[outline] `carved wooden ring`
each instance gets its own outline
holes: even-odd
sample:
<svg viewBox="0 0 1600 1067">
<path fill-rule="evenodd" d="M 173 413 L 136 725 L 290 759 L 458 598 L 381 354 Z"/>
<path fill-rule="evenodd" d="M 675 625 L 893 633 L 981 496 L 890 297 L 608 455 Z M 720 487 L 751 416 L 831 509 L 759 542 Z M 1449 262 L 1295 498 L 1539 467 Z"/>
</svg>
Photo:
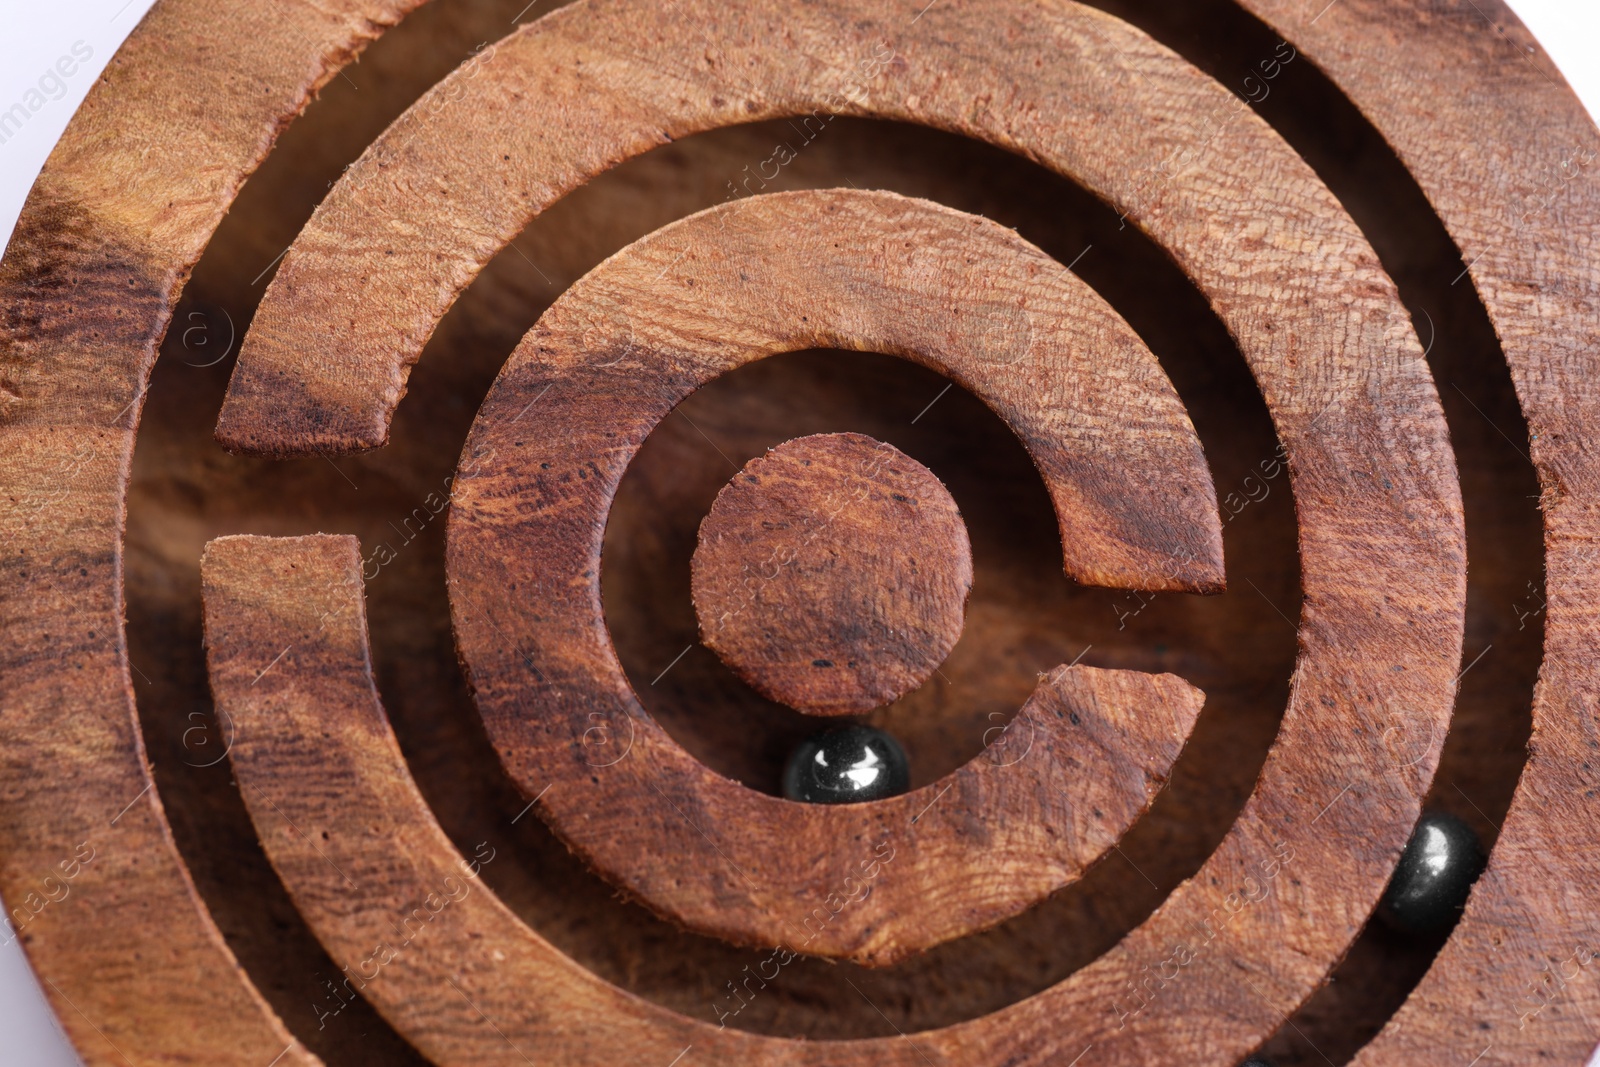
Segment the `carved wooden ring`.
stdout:
<svg viewBox="0 0 1600 1067">
<path fill-rule="evenodd" d="M 856 433 L 813 435 L 786 442 L 747 464 L 723 487 L 701 525 L 692 564 L 692 588 L 702 641 L 761 695 L 808 713 L 822 715 L 862 714 L 889 703 L 922 684 L 944 660 L 960 636 L 972 574 L 970 542 L 955 502 L 933 472 L 889 444 Z"/>
<path fill-rule="evenodd" d="M 457 469 L 449 531 L 451 598 L 460 650 L 500 757 L 570 846 L 616 885 L 677 922 L 725 939 L 881 963 L 1001 921 L 1078 877 L 1146 808 L 1187 736 L 1202 697 L 1179 679 L 1075 668 L 1042 683 L 1015 726 L 1035 740 L 1027 759 L 973 762 L 940 781 L 891 800 L 832 808 L 797 804 L 752 792 L 695 761 L 644 712 L 615 658 L 598 599 L 602 538 L 611 498 L 636 448 L 678 401 L 717 375 L 777 352 L 824 346 L 886 352 L 933 366 L 980 395 L 1019 432 L 1055 502 L 1070 572 L 1149 587 L 1219 582 L 1220 531 L 1202 450 L 1168 380 L 1134 333 L 1080 280 L 1004 227 L 927 202 L 850 190 L 771 195 L 704 212 L 659 230 L 617 254 L 563 294 L 516 349 L 484 402 Z M 871 907 L 854 908 L 813 930 L 795 923 L 792 901 L 827 897 L 856 861 L 855 850 L 892 839 L 897 873 L 874 887 Z M 1011 314 L 1026 315 L 1025 359 L 1012 360 Z M 991 825 L 983 836 L 964 829 L 975 818 Z"/>
</svg>

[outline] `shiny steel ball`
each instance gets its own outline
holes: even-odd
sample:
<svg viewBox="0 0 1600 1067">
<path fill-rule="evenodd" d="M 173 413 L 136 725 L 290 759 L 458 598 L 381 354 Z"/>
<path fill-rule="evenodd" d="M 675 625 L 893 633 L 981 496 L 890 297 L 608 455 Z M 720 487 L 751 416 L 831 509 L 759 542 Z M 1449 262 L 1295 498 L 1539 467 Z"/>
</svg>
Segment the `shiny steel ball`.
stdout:
<svg viewBox="0 0 1600 1067">
<path fill-rule="evenodd" d="M 1460 914 L 1473 883 L 1484 870 L 1486 859 L 1476 833 L 1457 817 L 1441 812 L 1425 812 L 1417 825 L 1380 904 L 1379 915 L 1386 924 L 1402 932 L 1418 934 L 1436 933 L 1450 926 Z"/>
<path fill-rule="evenodd" d="M 783 795 L 788 799 L 811 803 L 853 803 L 884 799 L 905 793 L 909 787 L 909 764 L 903 749 L 893 737 L 883 731 L 863 725 L 847 725 L 818 734 L 802 742 L 790 756 L 783 777 Z"/>
</svg>

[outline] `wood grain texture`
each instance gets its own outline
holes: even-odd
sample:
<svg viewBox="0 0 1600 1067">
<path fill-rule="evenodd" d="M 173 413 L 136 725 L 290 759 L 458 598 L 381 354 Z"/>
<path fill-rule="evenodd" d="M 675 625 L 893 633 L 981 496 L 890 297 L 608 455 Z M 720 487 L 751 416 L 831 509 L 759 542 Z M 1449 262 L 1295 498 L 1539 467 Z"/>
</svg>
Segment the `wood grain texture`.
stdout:
<svg viewBox="0 0 1600 1067">
<path fill-rule="evenodd" d="M 741 943 L 789 942 L 805 953 L 883 963 L 999 921 L 1068 882 L 1115 841 L 1147 803 L 1188 734 L 1199 702 L 1150 689 L 1140 703 L 1160 710 L 1119 723 L 1131 731 L 1104 775 L 1113 792 L 1079 800 L 1078 788 L 1100 788 L 1032 760 L 1010 765 L 1003 783 L 979 775 L 976 761 L 950 780 L 877 804 L 828 809 L 758 795 L 695 761 L 644 712 L 614 656 L 596 582 L 609 503 L 634 451 L 677 401 L 717 375 L 773 353 L 819 344 L 898 353 L 964 381 L 1015 424 L 1051 487 L 1062 529 L 1080 529 L 1085 502 L 1111 498 L 1099 484 L 1087 483 L 1088 458 L 1123 457 L 1111 475 L 1176 476 L 1180 487 L 1210 486 L 1191 430 L 1142 348 L 1122 347 L 1120 368 L 1104 355 L 1095 374 L 1068 355 L 1085 347 L 1069 331 L 1106 322 L 1081 315 L 1081 289 L 1007 230 L 981 219 L 891 194 L 830 191 L 770 196 L 693 216 L 628 247 L 563 294 L 523 341 L 484 402 L 454 479 L 448 550 L 452 605 L 463 660 L 502 760 L 551 824 L 588 863 L 647 905 L 695 929 Z M 826 897 L 854 860 L 839 854 L 840 841 L 868 847 L 888 837 L 905 838 L 900 876 L 873 890 L 877 908 L 849 910 L 803 938 L 790 917 L 795 897 Z M 985 294 L 1009 290 L 1042 321 L 1026 361 L 996 370 L 985 361 L 993 329 L 961 314 L 984 300 L 969 265 L 984 262 Z M 1019 808 L 981 835 L 963 827 L 993 811 L 999 793 Z M 1168 528 L 1182 538 L 1201 492 L 1180 493 Z M 1053 834 L 1100 810 L 1107 832 Z M 1084 531 L 1078 545 L 1083 569 L 1107 570 L 1086 550 L 1105 541 Z M 949 791 L 950 812 L 917 824 L 916 814 Z M 1044 864 L 1025 876 L 1012 858 L 1027 854 Z M 1038 393 L 1016 389 L 1010 376 L 1037 383 Z M 1078 813 L 1047 815 L 1059 801 Z"/>
<path fill-rule="evenodd" d="M 0 887 L 47 997 L 84 1060 L 93 1064 L 311 1064 L 317 1062 L 280 1022 L 236 961 L 200 899 L 172 842 L 139 735 L 126 656 L 121 589 L 123 499 L 144 387 L 176 294 L 244 178 L 268 151 L 275 135 L 364 44 L 416 4 L 407 0 L 344 2 L 279 11 L 176 1 L 154 8 L 110 63 L 52 153 L 23 210 L 0 271 L 0 578 Z"/>
<path fill-rule="evenodd" d="M 561 1063 L 666 1062 L 710 1028 L 646 1005 L 583 971 L 517 919 L 478 879 L 484 865 L 496 858 L 492 845 L 463 856 L 441 830 L 411 778 L 372 685 L 360 547 L 352 537 L 271 538 L 240 536 L 211 541 L 202 564 L 208 662 L 216 698 L 240 726 L 230 758 L 264 847 L 299 908 L 342 971 L 334 978 L 341 997 L 366 997 L 437 1065 Z"/>
<path fill-rule="evenodd" d="M 653 687 L 648 685 L 696 636 L 688 578 L 697 525 L 735 466 L 796 435 L 851 427 L 892 442 L 939 472 L 967 515 L 975 553 L 975 615 L 944 674 L 875 720 L 909 745 L 920 787 L 974 758 L 1028 698 L 1041 671 L 1078 659 L 1091 666 L 1177 673 L 1207 692 L 1206 710 L 1156 805 L 1123 840 L 1085 879 L 998 927 L 881 969 L 797 956 L 728 1026 L 815 1041 L 912 1033 L 970 1019 L 1032 995 L 1106 951 L 1203 862 L 1249 792 L 1278 725 L 1295 650 L 1294 631 L 1254 589 L 1293 612 L 1299 583 L 1291 495 L 1263 403 L 1236 351 L 1192 325 L 1198 298 L 1160 258 L 1126 270 L 1155 311 L 1138 322 L 1168 326 L 1174 379 L 1193 413 L 1222 494 L 1253 471 L 1273 488 L 1229 524 L 1229 595 L 1162 594 L 1122 630 L 1115 606 L 1137 603 L 1135 592 L 1081 587 L 1065 578 L 1051 501 L 1018 438 L 974 395 L 953 387 L 920 421 L 910 422 L 948 383 L 933 372 L 895 357 L 848 352 L 799 352 L 758 362 L 695 393 L 653 433 L 630 466 L 608 523 L 602 590 L 618 654 L 653 716 L 707 766 L 760 790 L 773 788 L 790 741 L 771 726 L 769 706 L 697 647 Z M 358 532 L 370 569 L 396 551 L 368 583 L 374 673 L 409 766 L 436 818 L 466 856 L 484 839 L 499 850 L 484 879 L 522 919 L 584 968 L 653 1003 L 705 1021 L 740 1004 L 725 984 L 752 962 L 751 950 L 684 931 L 617 895 L 554 836 L 501 769 L 457 668 L 444 575 L 444 512 L 405 545 L 444 490 L 474 413 L 507 355 L 562 288 L 638 236 L 719 200 L 720 175 L 782 137 L 779 123 L 683 141 L 596 186 L 593 197 L 518 243 L 554 285 L 511 248 L 500 263 L 523 272 L 459 307 L 456 342 L 424 357 L 388 449 L 336 460 L 264 461 L 222 453 L 196 411 L 216 412 L 230 366 L 202 369 L 172 330 L 141 423 L 129 517 L 144 530 L 144 604 L 130 606 L 129 635 L 147 650 L 132 663 L 157 683 L 169 671 L 184 682 L 174 701 L 139 699 L 147 742 L 166 722 L 227 721 L 213 712 L 201 640 L 199 559 L 207 539 L 231 533 Z M 1119 239 L 1162 255 L 1113 213 L 1020 159 L 934 131 L 840 119 L 806 156 L 812 187 L 881 187 L 904 174 L 904 191 L 1003 219 L 1066 263 L 1092 239 L 1096 250 L 1078 265 L 1112 273 Z M 320 978 L 337 973 L 268 864 L 226 760 L 209 772 L 229 794 L 228 811 L 184 803 L 193 836 L 179 845 L 190 864 L 214 871 L 206 899 L 218 915 L 217 890 L 258 923 L 249 959 L 229 926 L 229 939 L 259 985 L 303 994 L 272 1001 L 307 1042 L 360 1037 L 360 1057 L 327 1050 L 329 1063 L 388 1063 L 352 1025 L 353 1003 L 320 1031 L 310 1005 L 334 1009 Z M 259 242 L 246 254 L 217 244 L 241 268 L 205 298 L 230 308 L 284 243 Z M 643 556 L 630 565 L 673 582 L 670 592 L 641 587 L 621 561 L 668 532 L 682 547 L 670 562 Z M 209 758 L 172 732 L 156 770 L 171 815 L 180 803 L 160 771 Z M 626 501 L 653 448 L 676 443 L 656 457 L 657 491 Z M 1194 368 L 1226 367 L 1226 392 L 1194 393 Z M 346 100 L 370 91 L 371 53 L 339 90 Z M 1088 214 L 1102 228 L 1092 235 L 1054 237 L 1039 224 L 1075 226 Z M 877 144 L 889 179 L 847 166 Z M 640 656 L 627 631 L 642 624 L 663 649 Z M 251 844 L 259 862 L 246 867 L 224 832 Z M 805 736 L 817 720 L 778 711 Z M 1271 513 L 1270 542 L 1246 533 Z M 372 1009 L 360 1029 L 393 1031 Z M 1032 223 L 990 205 L 1027 205 Z"/>
<path fill-rule="evenodd" d="M 1594 564 L 1600 535 L 1600 468 L 1590 442 L 1600 419 L 1600 396 L 1595 389 L 1596 308 L 1600 294 L 1600 134 L 1547 56 L 1502 0 L 1437 5 L 1349 0 L 1325 18 L 1309 21 L 1300 6 L 1278 0 L 1244 0 L 1243 6 L 1294 41 L 1339 84 L 1399 155 L 1461 249 L 1464 275 L 1476 286 L 1504 348 L 1530 430 L 1527 446 L 1540 475 L 1545 529 L 1547 620 L 1528 761 L 1485 873 L 1450 941 L 1401 1011 L 1357 1058 L 1359 1064 L 1585 1062 L 1600 1042 L 1600 986 L 1583 974 L 1600 942 L 1600 784 L 1593 769 L 1600 742 L 1600 571 Z M 1408 70 L 1426 55 L 1430 90 L 1419 94 Z"/>
<path fill-rule="evenodd" d="M 1206 867 L 1110 954 L 1048 991 L 1054 1025 L 1069 1024 L 1109 1062 L 1244 1054 L 1314 987 L 1363 923 L 1413 823 L 1437 755 L 1459 665 L 1464 563 L 1459 497 L 1438 401 L 1408 319 L 1358 230 L 1300 159 L 1226 91 L 1123 23 L 1072 5 L 936 5 L 920 18 L 878 4 L 821 4 L 798 13 L 678 7 L 670 20 L 628 4 L 577 4 L 503 41 L 476 79 L 450 84 L 396 125 L 336 188 L 290 254 L 255 325 L 257 369 L 238 371 L 235 411 L 313 367 L 320 383 L 275 400 L 284 432 L 255 442 L 271 450 L 375 444 L 403 386 L 403 370 L 456 292 L 536 212 L 592 174 L 664 140 L 720 124 L 828 108 L 936 125 L 1014 148 L 1098 192 L 1173 254 L 1230 329 L 1257 377 L 1289 456 L 1302 533 L 1304 650 L 1285 722 L 1257 790 Z M 1281 845 L 1302 859 L 1283 906 L 1251 906 L 1229 927 L 1227 952 L 1211 948 L 1154 998 L 1138 982 Z M 515 123 L 511 102 L 523 95 L 581 100 L 559 128 Z M 1377 740 L 1398 721 L 1430 738 L 1402 765 Z M 427 209 L 451 220 L 418 234 L 384 227 Z M 675 90 L 640 104 L 635 85 L 667 76 Z M 708 57 L 699 31 L 716 26 L 721 53 Z M 451 191 L 446 201 L 424 197 L 425 175 Z M 1017 1032 L 1018 1047 L 1050 1048 L 1037 1032 Z M 396 234 L 366 253 L 361 233 Z M 1251 971 L 1251 992 L 1234 981 L 1238 959 Z M 1219 114 L 1232 118 L 1221 129 L 1195 130 Z M 859 62 L 886 56 L 866 81 Z M 224 440 L 245 442 L 224 418 Z M 1215 989 L 1234 990 L 1219 1012 Z M 804 49 L 769 44 L 804 39 Z"/>
<path fill-rule="evenodd" d="M 859 715 L 888 704 L 925 682 L 959 640 L 972 578 L 971 547 L 959 509 L 934 473 L 885 442 L 848 433 L 810 436 L 789 441 L 746 464 L 720 492 L 701 525 L 692 565 L 692 593 L 703 641 L 737 674 L 768 699 L 817 715 Z"/>
</svg>

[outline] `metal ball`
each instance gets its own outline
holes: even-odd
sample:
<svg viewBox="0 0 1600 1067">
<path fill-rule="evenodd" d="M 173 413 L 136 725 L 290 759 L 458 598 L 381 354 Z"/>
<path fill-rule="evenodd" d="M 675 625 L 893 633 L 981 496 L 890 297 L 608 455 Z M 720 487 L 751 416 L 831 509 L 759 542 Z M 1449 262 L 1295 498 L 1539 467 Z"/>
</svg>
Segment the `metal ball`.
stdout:
<svg viewBox="0 0 1600 1067">
<path fill-rule="evenodd" d="M 1484 869 L 1486 859 L 1476 833 L 1457 817 L 1441 812 L 1425 812 L 1414 830 L 1380 904 L 1379 917 L 1390 927 L 1406 933 L 1421 934 L 1435 933 L 1448 927 L 1459 917 L 1472 885 Z"/>
<path fill-rule="evenodd" d="M 903 749 L 891 735 L 871 727 L 853 724 L 826 731 L 801 743 L 789 758 L 783 777 L 783 795 L 788 799 L 811 803 L 853 803 L 884 799 L 904 793 L 909 789 L 909 764 Z"/>
</svg>

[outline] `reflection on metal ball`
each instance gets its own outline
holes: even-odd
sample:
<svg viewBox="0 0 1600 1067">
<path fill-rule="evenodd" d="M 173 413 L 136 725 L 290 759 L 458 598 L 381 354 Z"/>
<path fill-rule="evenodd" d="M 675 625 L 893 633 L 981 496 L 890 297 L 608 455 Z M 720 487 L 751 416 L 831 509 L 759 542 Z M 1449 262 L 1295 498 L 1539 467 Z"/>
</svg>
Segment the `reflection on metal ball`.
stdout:
<svg viewBox="0 0 1600 1067">
<path fill-rule="evenodd" d="M 1485 867 L 1485 855 L 1475 832 L 1457 817 L 1441 812 L 1425 812 L 1419 821 L 1384 894 L 1378 914 L 1387 925 L 1402 932 L 1418 934 L 1435 933 L 1449 927 L 1459 917 L 1472 885 Z"/>
<path fill-rule="evenodd" d="M 801 743 L 789 758 L 783 777 L 783 794 L 788 799 L 812 803 L 851 803 L 885 799 L 902 794 L 909 788 L 909 762 L 899 743 L 887 733 L 865 725 L 849 725 L 824 732 Z"/>
</svg>

